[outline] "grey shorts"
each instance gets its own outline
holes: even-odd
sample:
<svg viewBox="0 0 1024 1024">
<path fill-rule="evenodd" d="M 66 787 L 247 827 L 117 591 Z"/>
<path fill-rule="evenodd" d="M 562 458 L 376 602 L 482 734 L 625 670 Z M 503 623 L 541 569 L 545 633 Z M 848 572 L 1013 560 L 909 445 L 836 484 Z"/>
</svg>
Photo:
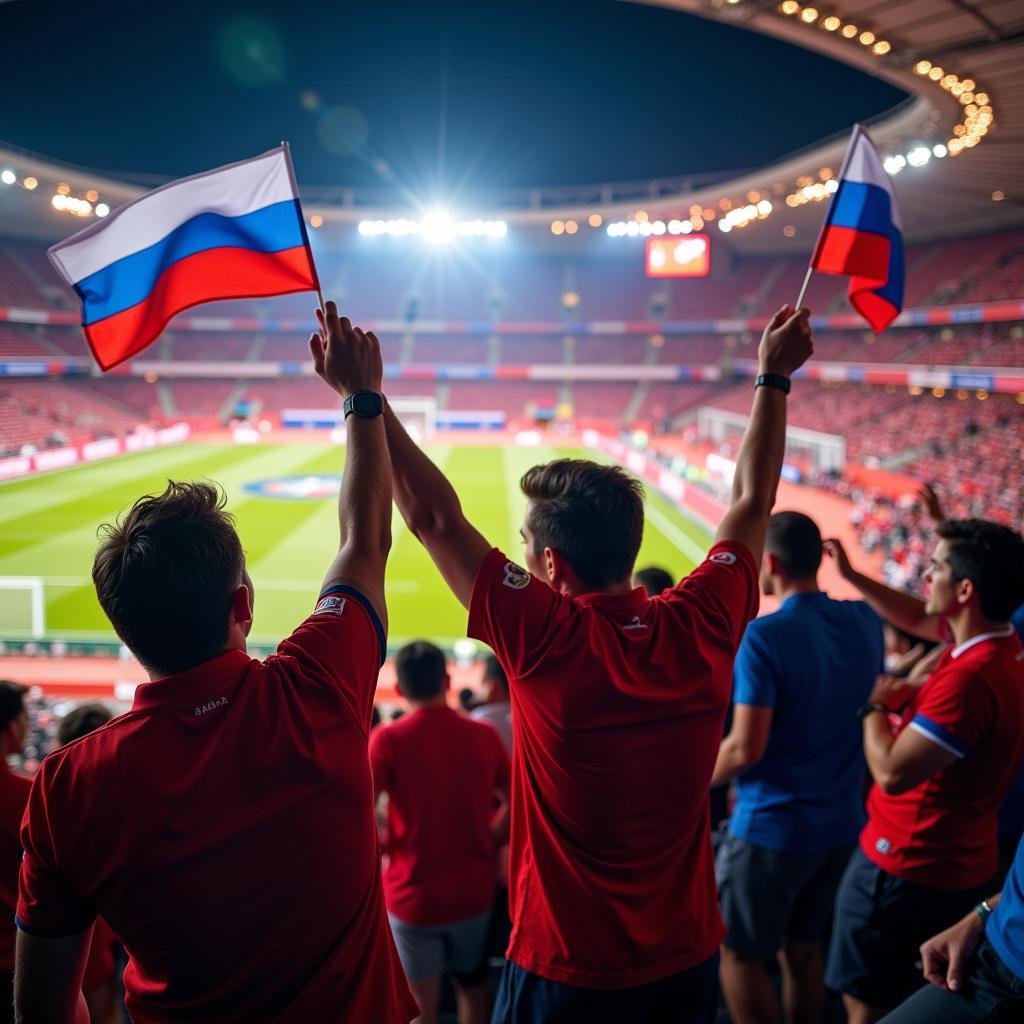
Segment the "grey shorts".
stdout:
<svg viewBox="0 0 1024 1024">
<path fill-rule="evenodd" d="M 450 972 L 468 988 L 483 981 L 486 968 L 487 943 L 492 914 L 489 910 L 483 914 L 444 925 L 432 926 L 417 926 L 402 921 L 389 913 L 388 917 L 402 966 L 409 981 L 427 980 Z"/>
<path fill-rule="evenodd" d="M 836 892 L 853 847 L 848 845 L 809 855 L 795 855 L 751 845 L 726 832 L 722 838 L 716 856 L 716 872 L 723 920 L 727 930 L 724 944 L 738 953 L 772 960 L 787 940 L 806 943 L 823 941 L 830 920 Z"/>
</svg>

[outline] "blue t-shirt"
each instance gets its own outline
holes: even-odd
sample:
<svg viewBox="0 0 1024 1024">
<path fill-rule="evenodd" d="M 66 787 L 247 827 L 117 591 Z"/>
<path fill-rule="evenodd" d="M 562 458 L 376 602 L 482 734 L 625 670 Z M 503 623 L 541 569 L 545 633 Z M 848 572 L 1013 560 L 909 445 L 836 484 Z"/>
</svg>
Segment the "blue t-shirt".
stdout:
<svg viewBox="0 0 1024 1024">
<path fill-rule="evenodd" d="M 729 827 L 730 832 L 750 844 L 788 853 L 816 853 L 854 842 L 864 822 L 863 783 L 866 770 L 862 745 L 862 729 L 855 712 L 869 695 L 878 674 L 884 671 L 884 644 L 881 619 L 862 601 L 835 601 L 822 592 L 790 596 L 775 613 L 749 623 L 734 668 L 734 703 L 774 709 L 764 757 L 737 778 L 737 802 Z"/>
<path fill-rule="evenodd" d="M 1021 605 L 1013 614 L 1010 619 L 1010 623 L 1015 629 L 1022 642 L 1024 642 L 1024 605 Z"/>
<path fill-rule="evenodd" d="M 1018 978 L 1024 979 L 1024 839 L 1018 846 L 1012 866 L 1003 887 L 1000 900 L 986 924 L 986 935 L 993 948 L 1006 967 L 1010 969 Z"/>
</svg>

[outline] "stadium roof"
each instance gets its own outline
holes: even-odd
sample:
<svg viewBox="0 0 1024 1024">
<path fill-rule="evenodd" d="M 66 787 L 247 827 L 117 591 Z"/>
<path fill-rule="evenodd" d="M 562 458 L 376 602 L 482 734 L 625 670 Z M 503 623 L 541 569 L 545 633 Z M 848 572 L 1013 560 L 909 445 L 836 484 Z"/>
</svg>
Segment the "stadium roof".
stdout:
<svg viewBox="0 0 1024 1024">
<path fill-rule="evenodd" d="M 891 158 L 906 234 L 911 242 L 979 233 L 1024 224 L 1024 6 L 1017 0 L 843 0 L 819 7 L 796 0 L 653 0 L 655 5 L 734 23 L 815 51 L 890 82 L 908 93 L 910 98 L 868 125 L 883 155 Z M 668 221 L 697 216 L 707 231 L 731 215 L 727 246 L 743 253 L 807 251 L 820 226 L 827 179 L 838 171 L 848 136 L 845 132 L 755 172 L 725 179 L 720 175 L 551 189 L 510 190 L 493 196 L 494 207 L 476 214 L 502 218 L 532 246 L 555 251 L 594 250 L 630 242 L 606 237 L 609 221 Z M 4 234 L 50 240 L 75 228 L 73 215 L 56 224 L 50 208 L 56 185 L 63 183 L 71 197 L 115 206 L 142 195 L 142 188 L 10 148 L 0 150 L 0 167 L 16 166 L 19 182 L 34 178 L 40 183 L 34 190 L 0 188 L 0 221 Z M 361 220 L 409 216 L 409 211 L 375 205 L 381 198 L 371 190 L 353 190 L 341 195 L 305 191 L 306 215 L 322 220 L 323 242 L 344 245 L 357 240 L 354 229 Z M 758 117 L 757 81 L 751 83 L 751 104 L 728 129 L 742 132 L 744 118 Z M 810 80 L 792 91 L 792 117 L 800 117 L 801 95 L 819 87 Z M 573 233 L 552 233 L 555 221 L 575 222 Z"/>
</svg>

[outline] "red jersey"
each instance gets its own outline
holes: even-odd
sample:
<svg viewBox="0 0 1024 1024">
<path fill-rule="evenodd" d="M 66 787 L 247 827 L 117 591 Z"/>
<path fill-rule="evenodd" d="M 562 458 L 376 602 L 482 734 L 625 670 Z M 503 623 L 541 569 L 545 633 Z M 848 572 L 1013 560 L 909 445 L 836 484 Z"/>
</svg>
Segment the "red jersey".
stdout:
<svg viewBox="0 0 1024 1024">
<path fill-rule="evenodd" d="M 470 603 L 469 634 L 491 645 L 510 679 L 514 734 L 510 860 L 511 960 L 528 971 L 557 982 L 594 989 L 638 986 L 698 965 L 716 953 L 724 933 L 718 909 L 709 826 L 708 792 L 732 685 L 732 663 L 746 624 L 758 609 L 758 571 L 752 555 L 742 544 L 722 543 L 678 587 L 650 600 L 640 588 L 624 594 L 591 593 L 574 598 L 559 594 L 495 550 L 483 561 Z"/>
<path fill-rule="evenodd" d="M 491 830 L 496 790 L 508 792 L 510 777 L 509 759 L 494 728 L 471 720 L 448 707 L 422 707 L 391 725 L 374 730 L 370 744 L 370 758 L 376 791 L 388 792 L 388 841 L 389 863 L 383 879 L 388 911 L 400 920 L 418 926 L 441 925 L 480 915 L 494 906 L 498 849 Z"/>
<path fill-rule="evenodd" d="M 11 770 L 4 761 L 0 758 L 0 971 L 14 971 L 16 929 L 14 923 L 14 918 L 18 892 L 18 877 L 22 859 L 22 847 L 19 830 L 32 783 L 30 776 Z"/>
<path fill-rule="evenodd" d="M 131 958 L 124 977 L 129 1014 L 137 1024 L 177 1021 L 359 1021 L 406 1022 L 417 1015 L 386 921 L 367 747 L 373 696 L 383 653 L 383 630 L 368 601 L 352 588 L 335 586 L 322 597 L 315 612 L 263 663 L 233 649 L 188 671 L 139 686 L 131 712 L 47 756 L 35 778 L 22 830 L 25 851 L 17 913 L 19 926 L 33 933 L 57 936 L 81 932 L 100 913 L 124 944 Z"/>
<path fill-rule="evenodd" d="M 1024 759 L 1024 650 L 1011 626 L 1004 633 L 980 635 L 946 652 L 901 717 L 897 732 L 912 728 L 957 756 L 953 763 L 905 794 L 888 795 L 873 785 L 868 798 L 868 822 L 859 839 L 865 855 L 886 872 L 915 883 L 942 889 L 968 889 L 985 883 L 995 877 L 998 861 L 998 810 Z"/>
</svg>

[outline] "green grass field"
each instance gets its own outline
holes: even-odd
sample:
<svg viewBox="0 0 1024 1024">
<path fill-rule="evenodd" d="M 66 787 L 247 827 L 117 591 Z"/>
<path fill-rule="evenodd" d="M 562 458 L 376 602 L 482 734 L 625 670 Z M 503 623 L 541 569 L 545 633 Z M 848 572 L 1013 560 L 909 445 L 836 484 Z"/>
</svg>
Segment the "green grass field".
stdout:
<svg viewBox="0 0 1024 1024">
<path fill-rule="evenodd" d="M 256 615 L 252 638 L 257 645 L 274 644 L 309 612 L 338 542 L 336 500 L 326 497 L 291 499 L 267 497 L 245 489 L 255 481 L 337 474 L 342 470 L 344 450 L 309 444 L 251 447 L 193 444 L 82 466 L 0 486 L 0 575 L 44 578 L 47 637 L 57 640 L 114 640 L 89 580 L 97 527 L 142 494 L 161 491 L 167 479 L 209 478 L 224 486 L 241 535 L 256 590 Z M 561 448 L 469 447 L 430 445 L 425 449 L 454 482 L 469 517 L 495 545 L 522 562 L 522 542 L 518 533 L 525 504 L 517 482 L 529 465 L 580 452 Z M 465 635 L 465 613 L 441 582 L 435 568 L 396 513 L 393 548 L 387 572 L 392 644 L 415 637 L 427 637 L 447 644 Z M 658 493 L 648 493 L 646 533 L 638 565 L 660 564 L 679 577 L 687 573 L 711 543 L 705 530 L 682 515 Z M 30 618 L 27 592 L 0 590 L 0 638 L 26 637 Z"/>
</svg>

